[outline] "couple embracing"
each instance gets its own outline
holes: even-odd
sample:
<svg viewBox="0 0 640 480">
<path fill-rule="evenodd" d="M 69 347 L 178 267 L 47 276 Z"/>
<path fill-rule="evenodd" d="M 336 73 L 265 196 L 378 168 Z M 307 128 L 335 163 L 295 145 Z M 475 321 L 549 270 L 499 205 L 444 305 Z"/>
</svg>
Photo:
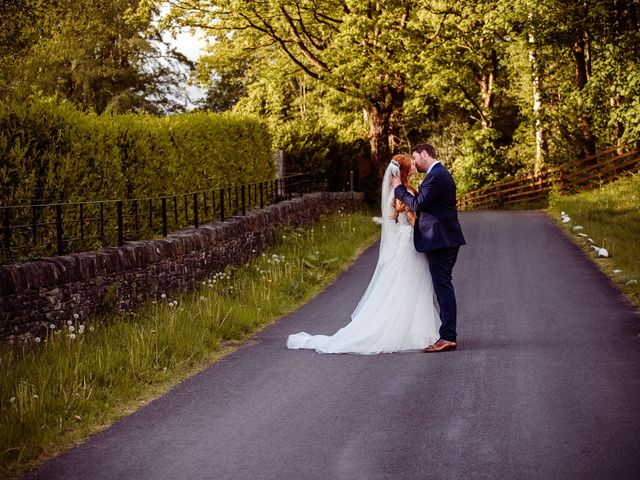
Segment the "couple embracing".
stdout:
<svg viewBox="0 0 640 480">
<path fill-rule="evenodd" d="M 369 285 L 351 317 L 351 322 L 333 335 L 311 335 L 305 332 L 289 335 L 287 345 L 291 349 L 313 349 L 321 353 L 339 353 L 372 354 L 417 350 L 432 353 L 453 350 L 457 347 L 456 330 L 456 299 L 452 281 L 452 273 L 460 246 L 465 244 L 456 209 L 456 187 L 451 175 L 438 160 L 435 148 L 429 144 L 419 144 L 412 149 L 412 157 L 402 154 L 394 156 L 386 169 L 382 185 L 382 229 L 378 262 Z M 409 179 L 416 172 L 427 173 L 417 192 L 410 186 Z"/>
</svg>

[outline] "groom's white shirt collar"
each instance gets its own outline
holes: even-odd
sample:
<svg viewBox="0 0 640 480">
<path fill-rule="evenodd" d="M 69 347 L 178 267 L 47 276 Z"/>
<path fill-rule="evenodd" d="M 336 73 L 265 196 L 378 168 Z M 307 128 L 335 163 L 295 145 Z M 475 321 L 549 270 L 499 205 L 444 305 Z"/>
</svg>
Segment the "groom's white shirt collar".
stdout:
<svg viewBox="0 0 640 480">
<path fill-rule="evenodd" d="M 435 165 L 440 163 L 440 162 L 436 160 L 437 161 L 433 163 L 428 169 L 426 173 L 428 175 L 432 169 L 433 169 Z"/>
</svg>

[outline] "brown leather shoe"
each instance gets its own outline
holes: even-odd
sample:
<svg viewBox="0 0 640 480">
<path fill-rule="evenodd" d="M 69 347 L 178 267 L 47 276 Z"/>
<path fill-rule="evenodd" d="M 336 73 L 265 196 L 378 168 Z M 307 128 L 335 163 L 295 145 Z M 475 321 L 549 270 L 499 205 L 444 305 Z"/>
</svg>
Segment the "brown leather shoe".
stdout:
<svg viewBox="0 0 640 480">
<path fill-rule="evenodd" d="M 450 350 L 455 350 L 457 346 L 457 342 L 451 342 L 443 339 L 439 339 L 436 343 L 425 348 L 421 351 L 428 353 L 433 353 L 442 352 Z"/>
</svg>

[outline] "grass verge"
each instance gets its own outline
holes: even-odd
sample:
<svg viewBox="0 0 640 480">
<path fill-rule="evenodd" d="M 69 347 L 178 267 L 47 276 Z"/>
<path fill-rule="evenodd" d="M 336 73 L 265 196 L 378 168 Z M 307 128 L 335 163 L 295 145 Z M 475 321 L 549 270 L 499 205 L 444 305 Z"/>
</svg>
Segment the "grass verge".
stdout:
<svg viewBox="0 0 640 480">
<path fill-rule="evenodd" d="M 315 296 L 379 236 L 379 228 L 366 213 L 344 214 L 325 215 L 315 226 L 304 229 L 284 228 L 280 230 L 277 244 L 242 267 L 225 269 L 203 282 L 197 290 L 170 298 L 165 295 L 126 314 L 102 319 L 71 317 L 63 330 L 52 328 L 36 347 L 0 345 L 0 358 L 5 372 L 0 381 L 0 476 L 17 477 L 41 462 L 105 427 L 167 391 L 173 386 L 235 350 L 247 337 Z"/>
<path fill-rule="evenodd" d="M 627 299 L 640 310 L 640 172 L 606 185 L 597 190 L 566 196 L 553 193 L 550 199 L 549 214 L 562 225 L 565 230 L 625 295 Z M 608 250 L 609 258 L 599 257 L 592 245 Z M 564 212 L 571 220 L 563 224 L 560 212 Z"/>
</svg>

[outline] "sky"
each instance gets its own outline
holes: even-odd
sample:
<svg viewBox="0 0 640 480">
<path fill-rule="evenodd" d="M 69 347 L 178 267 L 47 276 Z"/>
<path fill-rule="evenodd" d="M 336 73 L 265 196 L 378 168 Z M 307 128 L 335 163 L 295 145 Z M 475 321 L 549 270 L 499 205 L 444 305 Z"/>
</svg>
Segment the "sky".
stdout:
<svg viewBox="0 0 640 480">
<path fill-rule="evenodd" d="M 202 54 L 206 43 L 201 32 L 194 34 L 189 33 L 185 31 L 176 35 L 175 40 L 171 34 L 167 32 L 163 33 L 163 39 L 170 45 L 193 61 L 197 61 L 198 57 Z M 191 101 L 187 103 L 187 108 L 190 109 L 194 107 L 194 102 L 205 97 L 206 91 L 195 86 L 185 84 L 184 87 Z"/>
</svg>

